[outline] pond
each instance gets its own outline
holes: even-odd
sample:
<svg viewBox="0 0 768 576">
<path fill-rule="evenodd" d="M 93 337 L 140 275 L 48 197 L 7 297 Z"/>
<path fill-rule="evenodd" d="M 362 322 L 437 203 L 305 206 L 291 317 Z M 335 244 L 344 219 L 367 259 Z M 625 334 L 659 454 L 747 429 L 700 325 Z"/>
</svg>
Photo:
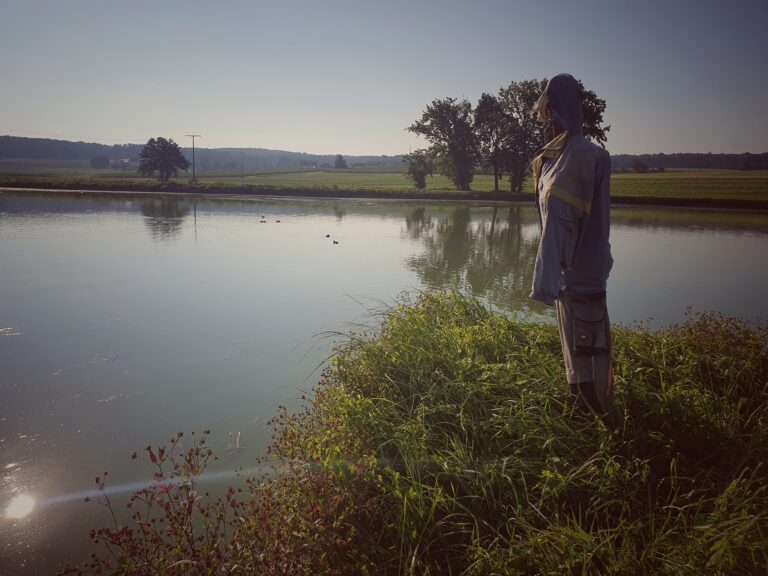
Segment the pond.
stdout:
<svg viewBox="0 0 768 576">
<path fill-rule="evenodd" d="M 94 487 L 94 477 L 108 470 L 116 498 L 151 480 L 149 467 L 130 460 L 132 452 L 166 441 L 177 431 L 211 430 L 210 443 L 222 456 L 215 469 L 220 479 L 232 478 L 236 466 L 251 467 L 269 441 L 268 421 L 282 403 L 294 409 L 319 378 L 319 367 L 343 333 L 376 325 L 375 313 L 404 293 L 455 288 L 474 294 L 499 311 L 526 319 L 553 322 L 552 310 L 528 299 L 539 232 L 538 216 L 531 206 L 381 201 L 290 199 L 204 199 L 59 193 L 21 193 L 4 191 L 0 193 L 0 515 L 0 567 L 12 574 L 52 573 L 57 562 L 81 558 L 88 550 L 88 529 L 105 523 L 103 508 L 82 500 Z M 768 248 L 768 215 L 711 211 L 613 208 L 612 246 L 616 263 L 609 282 L 609 308 L 613 322 L 647 321 L 653 326 L 684 320 L 688 306 L 756 319 L 768 317 L 768 273 L 763 265 Z M 27 516 L 9 504 L 23 494 L 35 498 L 35 508 Z"/>
</svg>

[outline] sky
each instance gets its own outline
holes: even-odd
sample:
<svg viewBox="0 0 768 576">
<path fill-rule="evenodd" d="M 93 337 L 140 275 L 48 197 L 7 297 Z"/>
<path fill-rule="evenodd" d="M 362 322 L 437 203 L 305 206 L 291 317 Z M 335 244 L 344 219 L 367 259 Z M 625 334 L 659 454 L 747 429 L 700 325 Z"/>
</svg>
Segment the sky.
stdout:
<svg viewBox="0 0 768 576">
<path fill-rule="evenodd" d="M 426 142 L 406 130 L 433 100 L 454 96 L 476 102 L 483 92 L 493 93 L 512 82 L 569 72 L 607 102 L 605 121 L 611 126 L 606 147 L 613 153 L 733 152 L 768 152 L 768 65 L 768 0 L 517 0 L 208 0 L 100 1 L 73 0 L 0 0 L 0 134 L 108 143 L 140 143 L 160 135 L 189 147 L 189 134 L 200 134 L 195 145 L 210 148 L 237 147 L 267 148 L 318 154 L 395 155 L 426 146 Z"/>
</svg>

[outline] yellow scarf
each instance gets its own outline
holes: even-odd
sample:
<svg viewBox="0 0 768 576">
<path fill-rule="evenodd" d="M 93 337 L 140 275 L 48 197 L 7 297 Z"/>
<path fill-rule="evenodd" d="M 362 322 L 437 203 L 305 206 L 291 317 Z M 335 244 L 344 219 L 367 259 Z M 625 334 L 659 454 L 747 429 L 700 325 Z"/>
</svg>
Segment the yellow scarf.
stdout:
<svg viewBox="0 0 768 576">
<path fill-rule="evenodd" d="M 546 144 L 534 158 L 531 164 L 531 170 L 534 181 L 534 190 L 538 195 L 538 182 L 540 178 L 543 165 L 545 159 L 554 159 L 559 158 L 562 154 L 568 135 L 568 131 L 563 131 L 551 141 Z"/>
</svg>

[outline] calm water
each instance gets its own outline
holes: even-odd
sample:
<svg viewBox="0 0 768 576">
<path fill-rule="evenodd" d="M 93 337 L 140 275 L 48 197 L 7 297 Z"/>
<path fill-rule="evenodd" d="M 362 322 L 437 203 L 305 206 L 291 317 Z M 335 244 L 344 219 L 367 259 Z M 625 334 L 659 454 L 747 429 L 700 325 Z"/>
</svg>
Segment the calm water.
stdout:
<svg viewBox="0 0 768 576">
<path fill-rule="evenodd" d="M 83 492 L 93 488 L 93 478 L 108 469 L 113 487 L 146 483 L 150 469 L 129 459 L 132 452 L 168 439 L 174 432 L 211 429 L 211 444 L 225 455 L 216 467 L 224 477 L 237 466 L 250 467 L 269 439 L 265 424 L 280 403 L 296 407 L 298 397 L 318 380 L 316 369 L 332 348 L 334 332 L 350 331 L 356 323 L 371 323 L 369 312 L 406 291 L 460 287 L 507 313 L 552 322 L 552 310 L 527 300 L 539 231 L 536 212 L 529 207 L 353 201 L 275 200 L 190 201 L 0 192 L 0 515 L 14 496 L 32 494 L 38 507 L 23 519 L 0 518 L 0 574 L 51 573 L 57 561 L 81 557 L 88 549 L 87 528 L 104 523 L 103 511 L 96 505 L 82 503 Z M 613 322 L 648 320 L 657 325 L 684 319 L 687 306 L 754 318 L 768 318 L 767 216 L 678 210 L 614 209 L 612 243 L 616 263 L 609 284 L 609 307 Z M 227 451 L 239 432 L 241 449 Z"/>
</svg>

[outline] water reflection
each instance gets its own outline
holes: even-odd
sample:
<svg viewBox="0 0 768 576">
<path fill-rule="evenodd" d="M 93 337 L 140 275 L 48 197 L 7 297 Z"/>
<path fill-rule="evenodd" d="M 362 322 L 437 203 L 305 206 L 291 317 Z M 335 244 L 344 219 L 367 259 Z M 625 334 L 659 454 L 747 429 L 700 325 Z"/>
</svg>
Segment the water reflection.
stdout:
<svg viewBox="0 0 768 576">
<path fill-rule="evenodd" d="M 406 213 L 405 217 L 406 229 L 410 238 L 415 239 L 419 239 L 434 228 L 434 223 L 431 217 L 426 215 L 426 208 L 423 206 L 414 208 L 411 212 Z"/>
<path fill-rule="evenodd" d="M 248 469 L 269 441 L 268 421 L 279 405 L 292 403 L 311 384 L 326 353 L 324 343 L 310 347 L 311 336 L 329 331 L 345 332 L 361 318 L 361 301 L 390 301 L 403 291 L 460 287 L 511 314 L 524 312 L 539 320 L 552 310 L 527 300 L 540 229 L 533 207 L 295 199 L 217 200 L 0 192 L 0 572 L 18 575 L 55 573 L 54 563 L 87 553 L 87 529 L 107 523 L 102 507 L 82 504 L 95 475 L 109 470 L 116 483 L 109 493 L 121 496 L 152 481 L 127 457 L 136 449 L 182 430 L 214 429 L 222 475 L 238 466 Z M 609 308 L 616 323 L 654 318 L 660 323 L 682 320 L 686 307 L 768 318 L 768 274 L 754 263 L 768 250 L 768 218 L 765 214 L 623 208 L 613 210 L 612 241 L 616 263 L 609 282 Z M 22 520 L 3 520 L 11 501 L 25 493 L 36 498 L 35 509 Z M 159 254 L 154 242 L 174 242 L 173 254 Z M 197 245 L 191 242 L 195 220 L 205 232 Z M 20 514 L 32 502 L 26 499 L 15 502 L 11 514 Z M 242 442 L 227 433 L 243 429 Z M 345 239 L 336 247 L 329 237 Z"/>
<path fill-rule="evenodd" d="M 337 222 L 341 222 L 343 218 L 347 213 L 346 209 L 341 205 L 337 203 L 338 204 L 334 204 L 333 209 Z"/>
<path fill-rule="evenodd" d="M 153 239 L 161 242 L 170 240 L 179 235 L 183 227 L 184 219 L 191 212 L 193 202 L 186 200 L 162 198 L 162 199 L 140 200 L 141 212 L 145 218 L 144 222 L 150 232 Z"/>
<path fill-rule="evenodd" d="M 765 234 L 768 217 L 764 212 L 754 211 L 740 211 L 706 210 L 674 210 L 658 207 L 612 207 L 611 212 L 612 224 L 614 228 L 626 227 L 651 231 L 680 233 L 684 231 L 694 233 L 698 231 L 713 232 L 732 232 Z"/>
<path fill-rule="evenodd" d="M 420 240 L 424 247 L 423 252 L 407 259 L 407 266 L 416 273 L 424 286 L 429 289 L 444 289 L 448 287 L 466 288 L 475 296 L 484 298 L 498 308 L 526 314 L 531 313 L 531 303 L 527 296 L 530 289 L 539 233 L 537 223 L 530 210 L 517 206 L 479 210 L 475 219 L 468 205 L 455 207 L 445 219 L 435 219 L 428 215 L 423 207 L 417 207 L 405 216 L 406 233 L 410 238 Z"/>
</svg>

